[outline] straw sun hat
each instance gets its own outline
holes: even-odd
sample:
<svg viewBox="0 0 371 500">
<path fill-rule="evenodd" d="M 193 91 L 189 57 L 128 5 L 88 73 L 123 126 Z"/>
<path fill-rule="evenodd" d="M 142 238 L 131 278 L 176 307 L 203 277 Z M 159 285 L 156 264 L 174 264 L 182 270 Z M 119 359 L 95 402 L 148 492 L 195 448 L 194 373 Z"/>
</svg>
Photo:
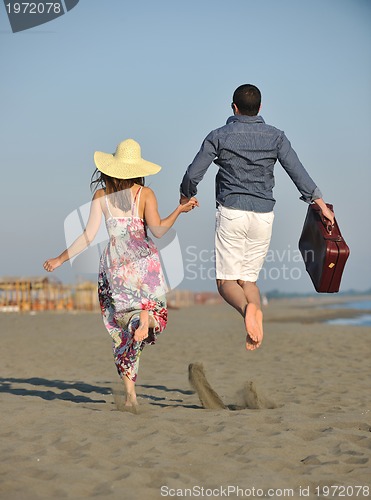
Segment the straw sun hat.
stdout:
<svg viewBox="0 0 371 500">
<path fill-rule="evenodd" d="M 97 151 L 94 155 L 94 161 L 98 170 L 111 177 L 122 179 L 126 179 L 142 177 L 152 175 L 157 173 L 161 170 L 161 166 L 145 160 L 141 157 L 141 147 L 134 139 L 128 139 L 119 143 L 114 154 L 111 154 Z"/>
</svg>

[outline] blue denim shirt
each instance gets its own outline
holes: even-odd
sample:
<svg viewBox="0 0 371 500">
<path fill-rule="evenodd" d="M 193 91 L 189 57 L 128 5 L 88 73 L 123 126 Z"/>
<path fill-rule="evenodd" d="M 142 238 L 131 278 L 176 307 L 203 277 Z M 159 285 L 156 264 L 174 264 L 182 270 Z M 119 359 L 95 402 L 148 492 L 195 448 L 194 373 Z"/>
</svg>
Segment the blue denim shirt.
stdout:
<svg viewBox="0 0 371 500">
<path fill-rule="evenodd" d="M 202 180 L 210 164 L 214 162 L 219 168 L 216 178 L 216 203 L 224 206 L 244 210 L 259 212 L 272 212 L 275 202 L 273 197 L 274 177 L 274 166 L 277 159 L 290 177 L 302 195 L 300 199 L 308 203 L 323 196 L 320 191 L 303 166 L 283 131 L 265 123 L 261 116 L 234 115 L 228 118 L 226 125 L 211 132 L 205 139 L 199 151 L 184 175 L 180 188 L 182 194 L 188 198 L 196 195 L 198 183 Z"/>
</svg>

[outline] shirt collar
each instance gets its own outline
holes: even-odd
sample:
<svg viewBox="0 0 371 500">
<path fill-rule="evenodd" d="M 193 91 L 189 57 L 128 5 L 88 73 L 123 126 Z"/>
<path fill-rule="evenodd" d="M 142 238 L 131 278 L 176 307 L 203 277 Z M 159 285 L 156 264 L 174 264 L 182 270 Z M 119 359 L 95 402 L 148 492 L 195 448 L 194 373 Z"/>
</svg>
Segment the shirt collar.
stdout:
<svg viewBox="0 0 371 500">
<path fill-rule="evenodd" d="M 265 123 L 263 118 L 259 115 L 252 116 L 244 115 L 234 115 L 229 117 L 226 123 L 228 124 L 231 123 L 235 122 L 254 123 Z"/>
</svg>

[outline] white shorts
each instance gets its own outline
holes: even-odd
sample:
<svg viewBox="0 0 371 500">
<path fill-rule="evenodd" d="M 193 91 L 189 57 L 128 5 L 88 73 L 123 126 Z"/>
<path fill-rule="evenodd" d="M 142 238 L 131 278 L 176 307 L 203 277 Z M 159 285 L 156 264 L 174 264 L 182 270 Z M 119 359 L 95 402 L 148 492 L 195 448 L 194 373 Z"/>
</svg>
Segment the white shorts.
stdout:
<svg viewBox="0 0 371 500">
<path fill-rule="evenodd" d="M 239 210 L 219 205 L 216 215 L 215 248 L 216 256 L 216 279 L 249 281 L 253 282 L 257 281 L 259 273 L 262 267 L 269 248 L 271 238 L 274 215 L 273 211 L 268 213 L 261 213 Z"/>
</svg>

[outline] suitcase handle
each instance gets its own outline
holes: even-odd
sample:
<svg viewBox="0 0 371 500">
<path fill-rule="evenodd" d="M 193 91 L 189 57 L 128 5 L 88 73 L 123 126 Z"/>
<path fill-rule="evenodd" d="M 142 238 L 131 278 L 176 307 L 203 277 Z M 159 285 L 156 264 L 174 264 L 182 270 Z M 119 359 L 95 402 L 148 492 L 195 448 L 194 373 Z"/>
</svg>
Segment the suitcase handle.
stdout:
<svg viewBox="0 0 371 500">
<path fill-rule="evenodd" d="M 325 217 L 322 212 L 321 210 L 320 212 L 320 216 L 321 220 L 325 227 L 329 235 L 330 235 L 332 234 L 332 230 L 334 226 L 331 224 L 330 220 Z"/>
</svg>

